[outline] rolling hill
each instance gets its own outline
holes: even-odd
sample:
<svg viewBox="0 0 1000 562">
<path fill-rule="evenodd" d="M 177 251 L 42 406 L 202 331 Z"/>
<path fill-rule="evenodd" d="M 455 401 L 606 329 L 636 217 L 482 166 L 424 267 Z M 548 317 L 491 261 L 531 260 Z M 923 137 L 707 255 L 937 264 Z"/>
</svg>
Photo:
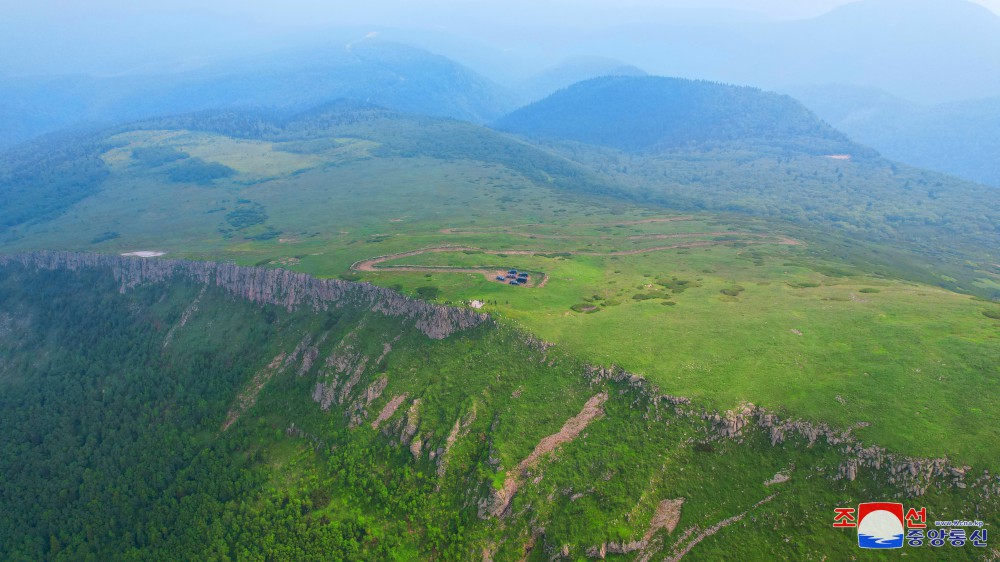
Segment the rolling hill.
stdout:
<svg viewBox="0 0 1000 562">
<path fill-rule="evenodd" d="M 651 153 L 661 150 L 741 142 L 771 146 L 783 146 L 814 154 L 865 153 L 842 134 L 823 123 L 803 106 L 791 98 L 753 88 L 724 85 L 710 82 L 658 77 L 603 77 L 580 82 L 505 116 L 495 124 L 499 129 L 537 138 L 568 140 L 640 153 Z"/>
<path fill-rule="evenodd" d="M 742 212 L 817 227 L 867 241 L 892 244 L 896 248 L 956 265 L 970 259 L 977 263 L 993 263 L 1000 209 L 989 187 L 882 159 L 874 150 L 853 142 L 792 98 L 751 88 L 656 77 L 607 77 L 582 82 L 518 110 L 498 121 L 496 127 L 533 139 L 553 151 L 601 173 L 611 183 L 622 187 L 615 192 L 636 201 L 660 204 L 676 209 Z M 968 282 L 953 284 L 954 274 L 932 273 L 929 264 L 920 278 L 938 277 L 953 289 L 980 291 Z"/>
<path fill-rule="evenodd" d="M 518 88 L 524 98 L 530 101 L 536 101 L 548 96 L 556 91 L 581 81 L 604 76 L 643 76 L 647 73 L 639 68 L 619 60 L 602 57 L 574 57 L 560 62 L 537 73 L 522 82 Z"/>
<path fill-rule="evenodd" d="M 0 172 L 4 245 L 12 249 L 38 249 L 39 236 L 60 248 L 87 249 L 89 242 L 129 231 L 139 211 L 162 209 L 150 227 L 182 211 L 162 207 L 159 191 L 168 186 L 193 186 L 191 205 L 242 213 L 235 199 L 257 199 L 236 194 L 259 190 L 289 213 L 285 228 L 259 223 L 251 236 L 275 236 L 282 231 L 310 231 L 296 220 L 296 205 L 307 200 L 317 213 L 324 207 L 323 183 L 353 181 L 367 184 L 388 170 L 398 170 L 400 189 L 405 185 L 404 170 L 421 162 L 414 186 L 450 183 L 448 166 L 472 164 L 467 181 L 498 185 L 486 168 L 494 166 L 514 175 L 518 184 L 568 196 L 605 198 L 690 211 L 737 212 L 815 228 L 847 238 L 840 256 L 865 254 L 867 263 L 909 264 L 893 273 L 990 297 L 1000 288 L 982 280 L 996 247 L 998 210 L 988 188 L 886 161 L 827 126 L 790 98 L 743 88 L 666 79 L 616 77 L 586 81 L 518 111 L 502 121 L 551 134 L 526 140 L 466 122 L 399 113 L 361 102 L 340 101 L 303 112 L 257 111 L 206 112 L 145 121 L 96 133 L 29 144 L 7 154 Z M 196 212 L 179 218 L 193 228 L 184 232 L 218 249 L 232 233 L 213 216 Z M 859 251 L 870 243 L 887 244 L 911 257 Z M 305 198 L 286 199 L 269 186 L 292 184 Z M 599 109 L 608 114 L 603 127 L 587 125 L 586 116 Z M 461 210 L 469 201 L 463 193 L 441 205 Z M 230 186 L 234 198 L 228 198 L 202 186 Z M 580 140 L 624 146 L 626 150 L 586 144 Z M 87 201 L 84 215 L 74 210 Z"/>
<path fill-rule="evenodd" d="M 95 132 L 52 135 L 6 151 L 0 159 L 0 220 L 8 242 L 22 238 L 21 228 L 47 222 L 59 225 L 59 215 L 83 199 L 106 191 L 111 182 L 146 181 L 154 191 L 178 182 L 212 186 L 216 180 L 233 181 L 238 187 L 280 180 L 294 180 L 299 173 L 314 178 L 330 173 L 334 162 L 363 164 L 369 160 L 409 162 L 422 157 L 436 161 L 472 161 L 502 166 L 538 185 L 597 192 L 613 190 L 608 182 L 582 166 L 504 134 L 468 122 L 400 113 L 366 103 L 341 100 L 304 111 L 212 111 L 141 121 Z M 196 140 L 174 141 L 168 137 L 177 135 Z"/>
</svg>

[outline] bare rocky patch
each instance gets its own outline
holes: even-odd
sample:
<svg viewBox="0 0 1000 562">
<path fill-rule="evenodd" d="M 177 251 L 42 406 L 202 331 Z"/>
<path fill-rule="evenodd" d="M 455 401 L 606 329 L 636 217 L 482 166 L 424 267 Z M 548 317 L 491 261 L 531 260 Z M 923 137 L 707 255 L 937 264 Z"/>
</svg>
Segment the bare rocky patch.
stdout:
<svg viewBox="0 0 1000 562">
<path fill-rule="evenodd" d="M 287 359 L 286 353 L 282 352 L 272 360 L 272 362 L 256 373 L 248 386 L 238 395 L 234 405 L 229 411 L 221 430 L 225 431 L 234 423 L 238 420 L 240 416 L 253 406 L 256 402 L 257 395 L 274 375 L 282 371 Z"/>
<path fill-rule="evenodd" d="M 590 422 L 604 415 L 603 404 L 608 398 L 608 393 L 602 392 L 590 398 L 583 407 L 580 413 L 566 421 L 559 431 L 542 439 L 529 456 L 520 462 L 517 467 L 508 473 L 503 486 L 501 490 L 495 490 L 485 507 L 485 514 L 497 517 L 503 517 L 507 512 L 511 502 L 528 470 L 535 466 L 543 456 L 553 451 L 560 446 L 573 440 L 580 435 Z"/>
<path fill-rule="evenodd" d="M 778 494 L 773 494 L 756 503 L 749 509 L 735 516 L 723 520 L 719 522 L 698 534 L 689 542 L 682 546 L 685 536 L 675 544 L 674 549 L 670 556 L 664 559 L 665 562 L 678 562 L 698 544 L 705 539 L 715 534 L 724 528 L 740 521 L 747 515 L 761 506 L 773 500 Z"/>
<path fill-rule="evenodd" d="M 774 475 L 774 477 L 764 483 L 765 486 L 770 486 L 786 482 L 792 477 L 788 473 L 784 472 L 779 472 Z"/>
<path fill-rule="evenodd" d="M 473 407 L 465 417 L 456 419 L 455 423 L 447 436 L 444 448 L 437 453 L 438 459 L 437 477 L 443 478 L 446 473 L 449 459 L 449 452 L 457 439 L 468 434 L 469 429 L 476 418 L 476 408 L 474 404 Z M 440 490 L 440 481 L 437 486 Z"/>
<path fill-rule="evenodd" d="M 176 331 L 177 330 L 184 327 L 190 319 L 193 314 L 197 312 L 200 301 L 207 289 L 207 285 L 204 285 L 194 300 L 183 313 L 177 324 L 170 329 L 164 339 L 163 348 L 168 347 L 171 342 Z"/>
<path fill-rule="evenodd" d="M 378 415 L 375 420 L 372 421 L 371 426 L 373 429 L 377 430 L 381 424 L 393 416 L 399 407 L 408 397 L 408 393 L 404 393 L 404 394 L 396 396 L 389 400 Z"/>
</svg>

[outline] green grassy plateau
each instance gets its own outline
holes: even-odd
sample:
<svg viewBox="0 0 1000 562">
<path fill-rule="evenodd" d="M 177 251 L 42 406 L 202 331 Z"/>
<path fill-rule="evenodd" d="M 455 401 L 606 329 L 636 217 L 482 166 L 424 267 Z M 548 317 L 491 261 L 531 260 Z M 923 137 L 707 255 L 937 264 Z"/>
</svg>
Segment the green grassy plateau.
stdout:
<svg viewBox="0 0 1000 562">
<path fill-rule="evenodd" d="M 359 279 L 455 304 L 480 299 L 498 319 L 524 328 L 595 364 L 616 364 L 650 379 L 672 394 L 692 397 L 713 408 L 728 409 L 746 401 L 789 415 L 846 427 L 867 424 L 857 435 L 908 455 L 947 456 L 959 462 L 997 468 L 1000 410 L 993 392 L 1000 363 L 1000 306 L 939 288 L 899 280 L 876 269 L 860 268 L 832 260 L 816 234 L 780 223 L 731 215 L 679 213 L 547 189 L 507 167 L 470 160 L 373 157 L 375 142 L 342 137 L 304 154 L 298 143 L 236 140 L 221 135 L 178 131 L 142 131 L 120 135 L 103 157 L 112 171 L 104 189 L 70 208 L 61 219 L 27 227 L 3 249 L 64 248 L 106 252 L 163 251 L 170 257 L 233 260 L 244 265 L 267 264 L 320 275 Z M 132 156 L 143 147 L 165 147 L 233 169 L 234 175 L 206 183 L 170 182 L 169 163 L 152 167 Z M 534 272 L 534 287 L 511 287 L 492 278 L 509 267 Z M 364 261 L 381 256 L 390 258 L 370 265 Z M 392 255 L 430 249 L 436 250 L 398 257 Z"/>
<path fill-rule="evenodd" d="M 519 140 L 457 122 L 389 120 L 363 112 L 347 125 L 304 125 L 254 137 L 165 125 L 118 132 L 96 143 L 83 187 L 52 183 L 50 202 L 37 208 L 27 202 L 4 216 L 0 253 L 63 250 L 231 262 L 380 285 L 446 306 L 480 305 L 495 321 L 433 341 L 407 322 L 351 302 L 327 311 L 254 305 L 182 278 L 121 292 L 108 271 L 37 271 L 0 267 L 0 474 L 16 475 L 1 488 L 0 558 L 18 560 L 190 559 L 231 560 L 595 559 L 603 547 L 608 559 L 773 560 L 888 559 L 858 551 L 854 532 L 831 528 L 834 507 L 891 499 L 927 506 L 932 518 L 980 518 L 996 524 L 1000 446 L 1000 304 L 984 298 L 1000 288 L 1000 263 L 937 261 L 867 235 L 892 228 L 863 214 L 828 216 L 803 193 L 807 219 L 794 223 L 777 210 L 750 215 L 726 211 L 731 177 L 711 197 L 712 213 L 691 205 L 682 211 L 615 194 L 601 179 L 628 175 L 621 157 L 600 173 Z M 789 429 L 781 440 L 760 424 L 724 431 L 749 404 L 857 439 L 844 442 Z M 978 558 L 991 553 L 970 547 L 906 549 L 907 559 Z M 867 164 L 808 157 L 828 175 L 866 176 Z M 494 278 L 511 268 L 530 273 L 528 286 L 511 286 Z M 601 378 L 591 369 L 613 365 L 639 377 Z M 648 181 L 670 165 L 642 165 L 637 181 Z M 840 225 L 827 231 L 806 220 L 815 214 Z M 756 159 L 728 170 L 744 182 Z M 971 226 L 984 238 L 990 217 Z M 976 288 L 978 296 L 948 289 Z"/>
</svg>

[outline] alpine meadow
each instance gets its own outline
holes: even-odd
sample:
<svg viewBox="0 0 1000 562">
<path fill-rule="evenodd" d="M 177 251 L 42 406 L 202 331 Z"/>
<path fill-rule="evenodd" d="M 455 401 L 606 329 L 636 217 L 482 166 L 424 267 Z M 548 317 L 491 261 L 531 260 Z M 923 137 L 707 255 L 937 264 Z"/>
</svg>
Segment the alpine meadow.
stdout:
<svg viewBox="0 0 1000 562">
<path fill-rule="evenodd" d="M 1000 513 L 1000 202 L 991 109 L 1000 97 L 1000 6 L 987 0 L 830 0 L 811 7 L 783 1 L 526 3 L 480 5 L 386 0 L 340 10 L 302 1 L 125 6 L 106 0 L 76 6 L 45 0 L 0 11 L 0 233 L 0 559 L 17 561 L 192 560 L 545 560 L 997 560 Z"/>
</svg>

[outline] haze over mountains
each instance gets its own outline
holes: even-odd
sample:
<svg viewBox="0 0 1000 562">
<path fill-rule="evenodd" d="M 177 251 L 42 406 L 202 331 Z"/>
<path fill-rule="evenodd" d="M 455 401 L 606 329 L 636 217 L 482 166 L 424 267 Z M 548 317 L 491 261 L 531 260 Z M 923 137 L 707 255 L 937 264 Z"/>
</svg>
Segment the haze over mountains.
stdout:
<svg viewBox="0 0 1000 562">
<path fill-rule="evenodd" d="M 645 23 L 621 23 L 622 18 L 609 19 L 610 24 L 565 29 L 543 21 L 520 30 L 517 42 L 504 43 L 491 34 L 471 38 L 473 27 L 432 30 L 353 26 L 285 34 L 273 30 L 239 58 L 232 58 L 237 41 L 232 28 L 218 29 L 219 37 L 234 37 L 228 50 L 206 39 L 199 58 L 179 48 L 173 60 L 162 46 L 167 38 L 133 36 L 128 39 L 139 50 L 159 44 L 160 62 L 98 75 L 80 59 L 81 74 L 66 75 L 66 68 L 46 64 L 44 55 L 75 36 L 49 38 L 48 50 L 5 49 L 0 66 L 12 74 L 0 82 L 0 149 L 62 128 L 111 125 L 131 120 L 198 110 L 232 108 L 306 108 L 339 98 L 355 99 L 396 110 L 486 123 L 572 83 L 598 76 L 651 74 L 725 82 L 799 94 L 820 116 L 858 141 L 902 161 L 998 186 L 1000 181 L 994 165 L 998 155 L 990 124 L 996 122 L 996 102 L 974 100 L 1000 97 L 1000 17 L 980 5 L 962 0 L 861 0 L 805 20 L 771 21 L 723 11 L 678 12 L 637 9 L 634 15 L 649 14 Z M 888 104 L 855 92 L 875 90 L 897 99 Z M 61 48 L 83 58 L 87 46 L 66 44 Z M 201 21 L 199 36 L 212 36 L 211 22 Z M 11 27 L 7 42 L 22 36 Z M 498 20 L 498 29 L 511 24 Z"/>
<path fill-rule="evenodd" d="M 259 38 L 250 52 L 304 47 L 330 41 L 348 43 L 374 30 L 385 40 L 417 45 L 452 58 L 493 78 L 503 76 L 521 80 L 564 59 L 583 56 L 614 58 L 654 74 L 716 80 L 775 89 L 786 85 L 841 83 L 880 88 L 898 96 L 920 102 L 940 102 L 1000 95 L 1000 61 L 1000 16 L 981 6 L 964 0 L 864 0 L 846 4 L 818 17 L 798 20 L 774 21 L 732 16 L 731 12 L 708 8 L 696 13 L 652 9 L 648 6 L 625 6 L 606 21 L 573 28 L 558 26 L 549 20 L 529 21 L 517 17 L 519 32 L 502 34 L 512 26 L 511 17 L 461 22 L 454 13 L 435 29 L 407 28 L 406 24 L 395 26 L 357 24 L 298 29 L 283 35 L 279 28 L 268 34 L 250 28 Z M 14 75 L 70 74 L 72 70 L 52 64 L 53 57 L 21 47 L 0 55 L 0 73 Z M 179 48 L 173 59 L 162 53 L 160 69 L 209 64 L 233 57 L 232 51 L 207 44 L 198 58 Z M 82 57 L 88 50 L 79 37 L 51 34 L 44 39 L 53 51 L 60 45 L 74 57 Z M 145 40 L 130 36 L 120 43 L 135 51 L 170 40 L 166 37 L 151 37 Z M 102 74 L 156 73 L 155 66 L 119 66 Z M 211 28 L 195 15 L 191 24 L 198 37 L 213 35 Z M 85 74 L 99 73 L 94 65 L 82 61 L 75 67 Z M 517 68 L 498 69 L 504 59 Z M 220 23 L 219 37 L 232 36 Z M 23 35 L 11 29 L 9 42 Z"/>
<path fill-rule="evenodd" d="M 916 163 L 988 183 L 997 177 L 1000 117 L 996 16 L 961 0 L 810 0 L 576 0 L 480 2 L 382 0 L 333 6 L 309 0 L 179 0 L 149 2 L 39 0 L 0 8 L 0 164 L 0 560 L 706 560 L 843 560 L 859 558 L 857 534 L 831 525 L 832 507 L 884 499 L 924 507 L 930 521 L 983 519 L 986 529 L 1000 525 L 1000 202 L 997 188 L 906 163 Z M 913 560 L 966 559 L 984 554 L 987 535 L 972 533 L 963 545 L 906 547 Z M 770 19 L 720 7 L 773 8 Z"/>
<path fill-rule="evenodd" d="M 181 73 L 151 76 L 28 78 L 6 81 L 0 87 L 0 119 L 5 125 L 0 136 L 0 147 L 60 128 L 89 123 L 107 125 L 135 119 L 209 109 L 240 108 L 304 109 L 340 98 L 353 99 L 413 113 L 450 117 L 475 122 L 489 122 L 515 107 L 515 94 L 447 58 L 405 45 L 364 39 L 346 44 L 281 52 L 238 60 Z"/>
<path fill-rule="evenodd" d="M 1000 96 L 930 105 L 920 104 L 897 97 L 880 90 L 846 86 L 828 85 L 790 89 L 791 93 L 831 124 L 859 142 L 875 148 L 887 157 L 994 186 L 1000 187 L 1000 110 Z"/>
</svg>

